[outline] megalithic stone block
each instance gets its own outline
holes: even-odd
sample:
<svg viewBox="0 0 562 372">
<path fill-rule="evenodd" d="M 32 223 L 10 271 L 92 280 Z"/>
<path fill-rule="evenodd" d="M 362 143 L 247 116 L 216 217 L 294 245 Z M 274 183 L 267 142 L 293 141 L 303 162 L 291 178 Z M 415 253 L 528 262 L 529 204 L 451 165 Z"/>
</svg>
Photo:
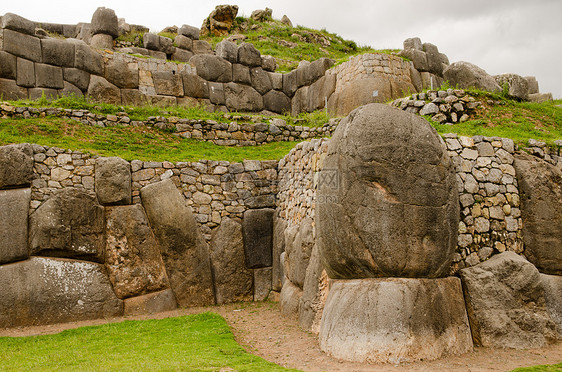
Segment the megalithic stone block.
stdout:
<svg viewBox="0 0 562 372">
<path fill-rule="evenodd" d="M 151 225 L 161 248 L 162 255 L 172 290 L 173 290 L 179 306 L 201 306 L 214 304 L 215 300 L 208 246 L 190 208 L 172 180 L 168 179 L 141 188 L 141 198 Z"/>
<path fill-rule="evenodd" d="M 272 266 L 273 229 L 273 218 L 274 210 L 269 208 L 249 210 L 244 212 L 243 227 L 244 244 L 246 259 L 246 264 L 247 268 L 255 269 Z"/>
<path fill-rule="evenodd" d="M 0 264 L 8 263 L 26 259 L 29 257 L 28 240 L 28 218 L 31 195 L 31 189 L 27 188 L 24 189 L 0 190 Z"/>
</svg>

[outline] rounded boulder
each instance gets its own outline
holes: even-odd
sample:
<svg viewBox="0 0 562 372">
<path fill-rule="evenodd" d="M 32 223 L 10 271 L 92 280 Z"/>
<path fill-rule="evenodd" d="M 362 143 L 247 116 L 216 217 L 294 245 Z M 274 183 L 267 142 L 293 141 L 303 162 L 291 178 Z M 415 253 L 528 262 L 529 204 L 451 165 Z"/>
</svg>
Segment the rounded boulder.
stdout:
<svg viewBox="0 0 562 372">
<path fill-rule="evenodd" d="M 316 222 L 318 242 L 322 261 L 329 277 L 335 279 L 355 279 L 375 277 L 386 277 L 433 278 L 447 276 L 456 246 L 459 215 L 459 205 L 456 178 L 453 165 L 437 133 L 424 118 L 381 104 L 369 104 L 356 109 L 340 123 L 330 143 L 323 167 L 317 176 L 318 185 Z"/>
</svg>

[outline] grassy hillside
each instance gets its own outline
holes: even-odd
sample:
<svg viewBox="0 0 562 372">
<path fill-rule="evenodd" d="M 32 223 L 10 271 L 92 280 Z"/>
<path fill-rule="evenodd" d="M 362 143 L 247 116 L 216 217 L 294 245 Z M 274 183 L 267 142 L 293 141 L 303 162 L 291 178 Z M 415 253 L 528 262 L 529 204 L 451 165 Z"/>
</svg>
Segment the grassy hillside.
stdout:
<svg viewBox="0 0 562 372">
<path fill-rule="evenodd" d="M 358 46 L 354 41 L 346 40 L 336 34 L 324 30 L 316 30 L 300 26 L 293 27 L 286 25 L 279 21 L 271 19 L 264 22 L 259 22 L 250 18 L 237 17 L 234 26 L 229 35 L 242 35 L 246 37 L 245 41 L 253 44 L 264 55 L 271 55 L 277 59 L 279 66 L 278 71 L 289 71 L 297 67 L 301 60 L 313 61 L 323 57 L 334 59 L 336 63 L 347 60 L 350 56 L 367 53 L 376 52 L 370 46 Z M 206 40 L 214 46 L 226 37 L 203 36 L 202 40 Z M 377 52 L 389 53 L 398 52 L 390 50 L 382 50 Z"/>
</svg>

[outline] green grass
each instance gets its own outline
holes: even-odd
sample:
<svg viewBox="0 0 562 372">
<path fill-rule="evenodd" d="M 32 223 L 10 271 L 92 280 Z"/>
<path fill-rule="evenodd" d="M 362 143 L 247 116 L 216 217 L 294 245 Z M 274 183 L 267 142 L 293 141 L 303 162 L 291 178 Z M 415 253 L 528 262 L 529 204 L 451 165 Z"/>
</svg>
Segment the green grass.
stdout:
<svg viewBox="0 0 562 372">
<path fill-rule="evenodd" d="M 519 368 L 512 370 L 512 372 L 557 372 L 562 371 L 562 363 L 558 363 L 560 364 L 550 365 L 542 365 L 529 367 L 525 367 Z"/>
<path fill-rule="evenodd" d="M 87 126 L 69 119 L 48 117 L 37 119 L 0 119 L 0 145 L 15 143 L 29 143 L 75 150 L 103 156 L 118 156 L 127 160 L 162 161 L 176 162 L 180 161 L 215 160 L 224 160 L 232 162 L 239 162 L 245 159 L 268 160 L 277 160 L 283 158 L 298 142 L 274 142 L 259 146 L 239 147 L 232 147 L 220 146 L 207 142 L 179 138 L 171 133 L 153 128 L 145 127 L 124 127 L 120 126 L 103 128 L 92 126 Z"/>
<path fill-rule="evenodd" d="M 554 146 L 553 142 L 562 138 L 562 108 L 556 106 L 558 101 L 541 103 L 519 102 L 503 98 L 499 95 L 486 93 L 476 97 L 484 103 L 484 107 L 479 109 L 477 118 L 463 123 L 455 124 L 451 126 L 431 123 L 439 133 L 456 133 L 460 135 L 471 136 L 475 135 L 504 137 L 513 139 L 517 144 L 525 146 L 530 138 L 546 142 L 549 146 Z M 487 105 L 486 98 L 497 100 L 503 104 Z"/>
<path fill-rule="evenodd" d="M 225 320 L 219 315 L 209 312 L 200 314 L 157 320 L 131 321 L 67 330 L 58 334 L 20 338 L 0 337 L 0 348 L 2 352 L 1 370 L 52 371 L 96 371 L 117 370 L 140 371 L 169 371 L 173 370 L 192 371 L 218 371 L 222 368 L 231 368 L 237 371 L 288 371 L 286 369 L 246 352 L 236 341 Z"/>
<path fill-rule="evenodd" d="M 163 107 L 154 105 L 134 106 L 121 106 L 105 103 L 99 103 L 90 101 L 86 98 L 73 96 L 65 96 L 53 100 L 49 100 L 44 97 L 34 101 L 30 100 L 8 101 L 12 105 L 20 107 L 50 107 L 67 109 L 88 110 L 93 113 L 102 115 L 115 114 L 122 112 L 126 112 L 131 120 L 144 121 L 150 116 L 175 117 L 194 120 L 213 120 L 222 123 L 228 123 L 232 122 L 231 116 L 243 116 L 248 118 L 259 117 L 261 121 L 262 116 L 255 113 L 240 113 L 232 112 L 226 116 L 221 112 L 207 112 L 204 105 L 192 106 L 173 106 Z M 302 113 L 296 118 L 289 115 L 276 115 L 271 117 L 283 119 L 289 124 L 295 124 L 295 119 L 299 119 L 297 125 L 313 127 L 321 126 L 325 124 L 329 121 L 330 117 L 324 110 L 321 110 L 310 113 Z"/>
</svg>

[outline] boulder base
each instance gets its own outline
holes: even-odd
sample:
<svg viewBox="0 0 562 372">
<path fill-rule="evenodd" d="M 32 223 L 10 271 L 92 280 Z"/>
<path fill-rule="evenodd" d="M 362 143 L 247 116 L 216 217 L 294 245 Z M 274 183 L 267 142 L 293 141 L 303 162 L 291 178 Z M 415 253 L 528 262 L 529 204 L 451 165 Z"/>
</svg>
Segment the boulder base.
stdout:
<svg viewBox="0 0 562 372">
<path fill-rule="evenodd" d="M 358 362 L 381 363 L 396 363 L 435 359 L 448 355 L 465 353 L 471 351 L 473 346 L 462 294 L 461 284 L 459 278 L 450 277 L 439 279 L 400 279 L 396 278 L 349 280 L 339 280 L 333 282 L 324 310 L 320 331 L 320 346 L 323 351 L 339 359 Z"/>
</svg>

